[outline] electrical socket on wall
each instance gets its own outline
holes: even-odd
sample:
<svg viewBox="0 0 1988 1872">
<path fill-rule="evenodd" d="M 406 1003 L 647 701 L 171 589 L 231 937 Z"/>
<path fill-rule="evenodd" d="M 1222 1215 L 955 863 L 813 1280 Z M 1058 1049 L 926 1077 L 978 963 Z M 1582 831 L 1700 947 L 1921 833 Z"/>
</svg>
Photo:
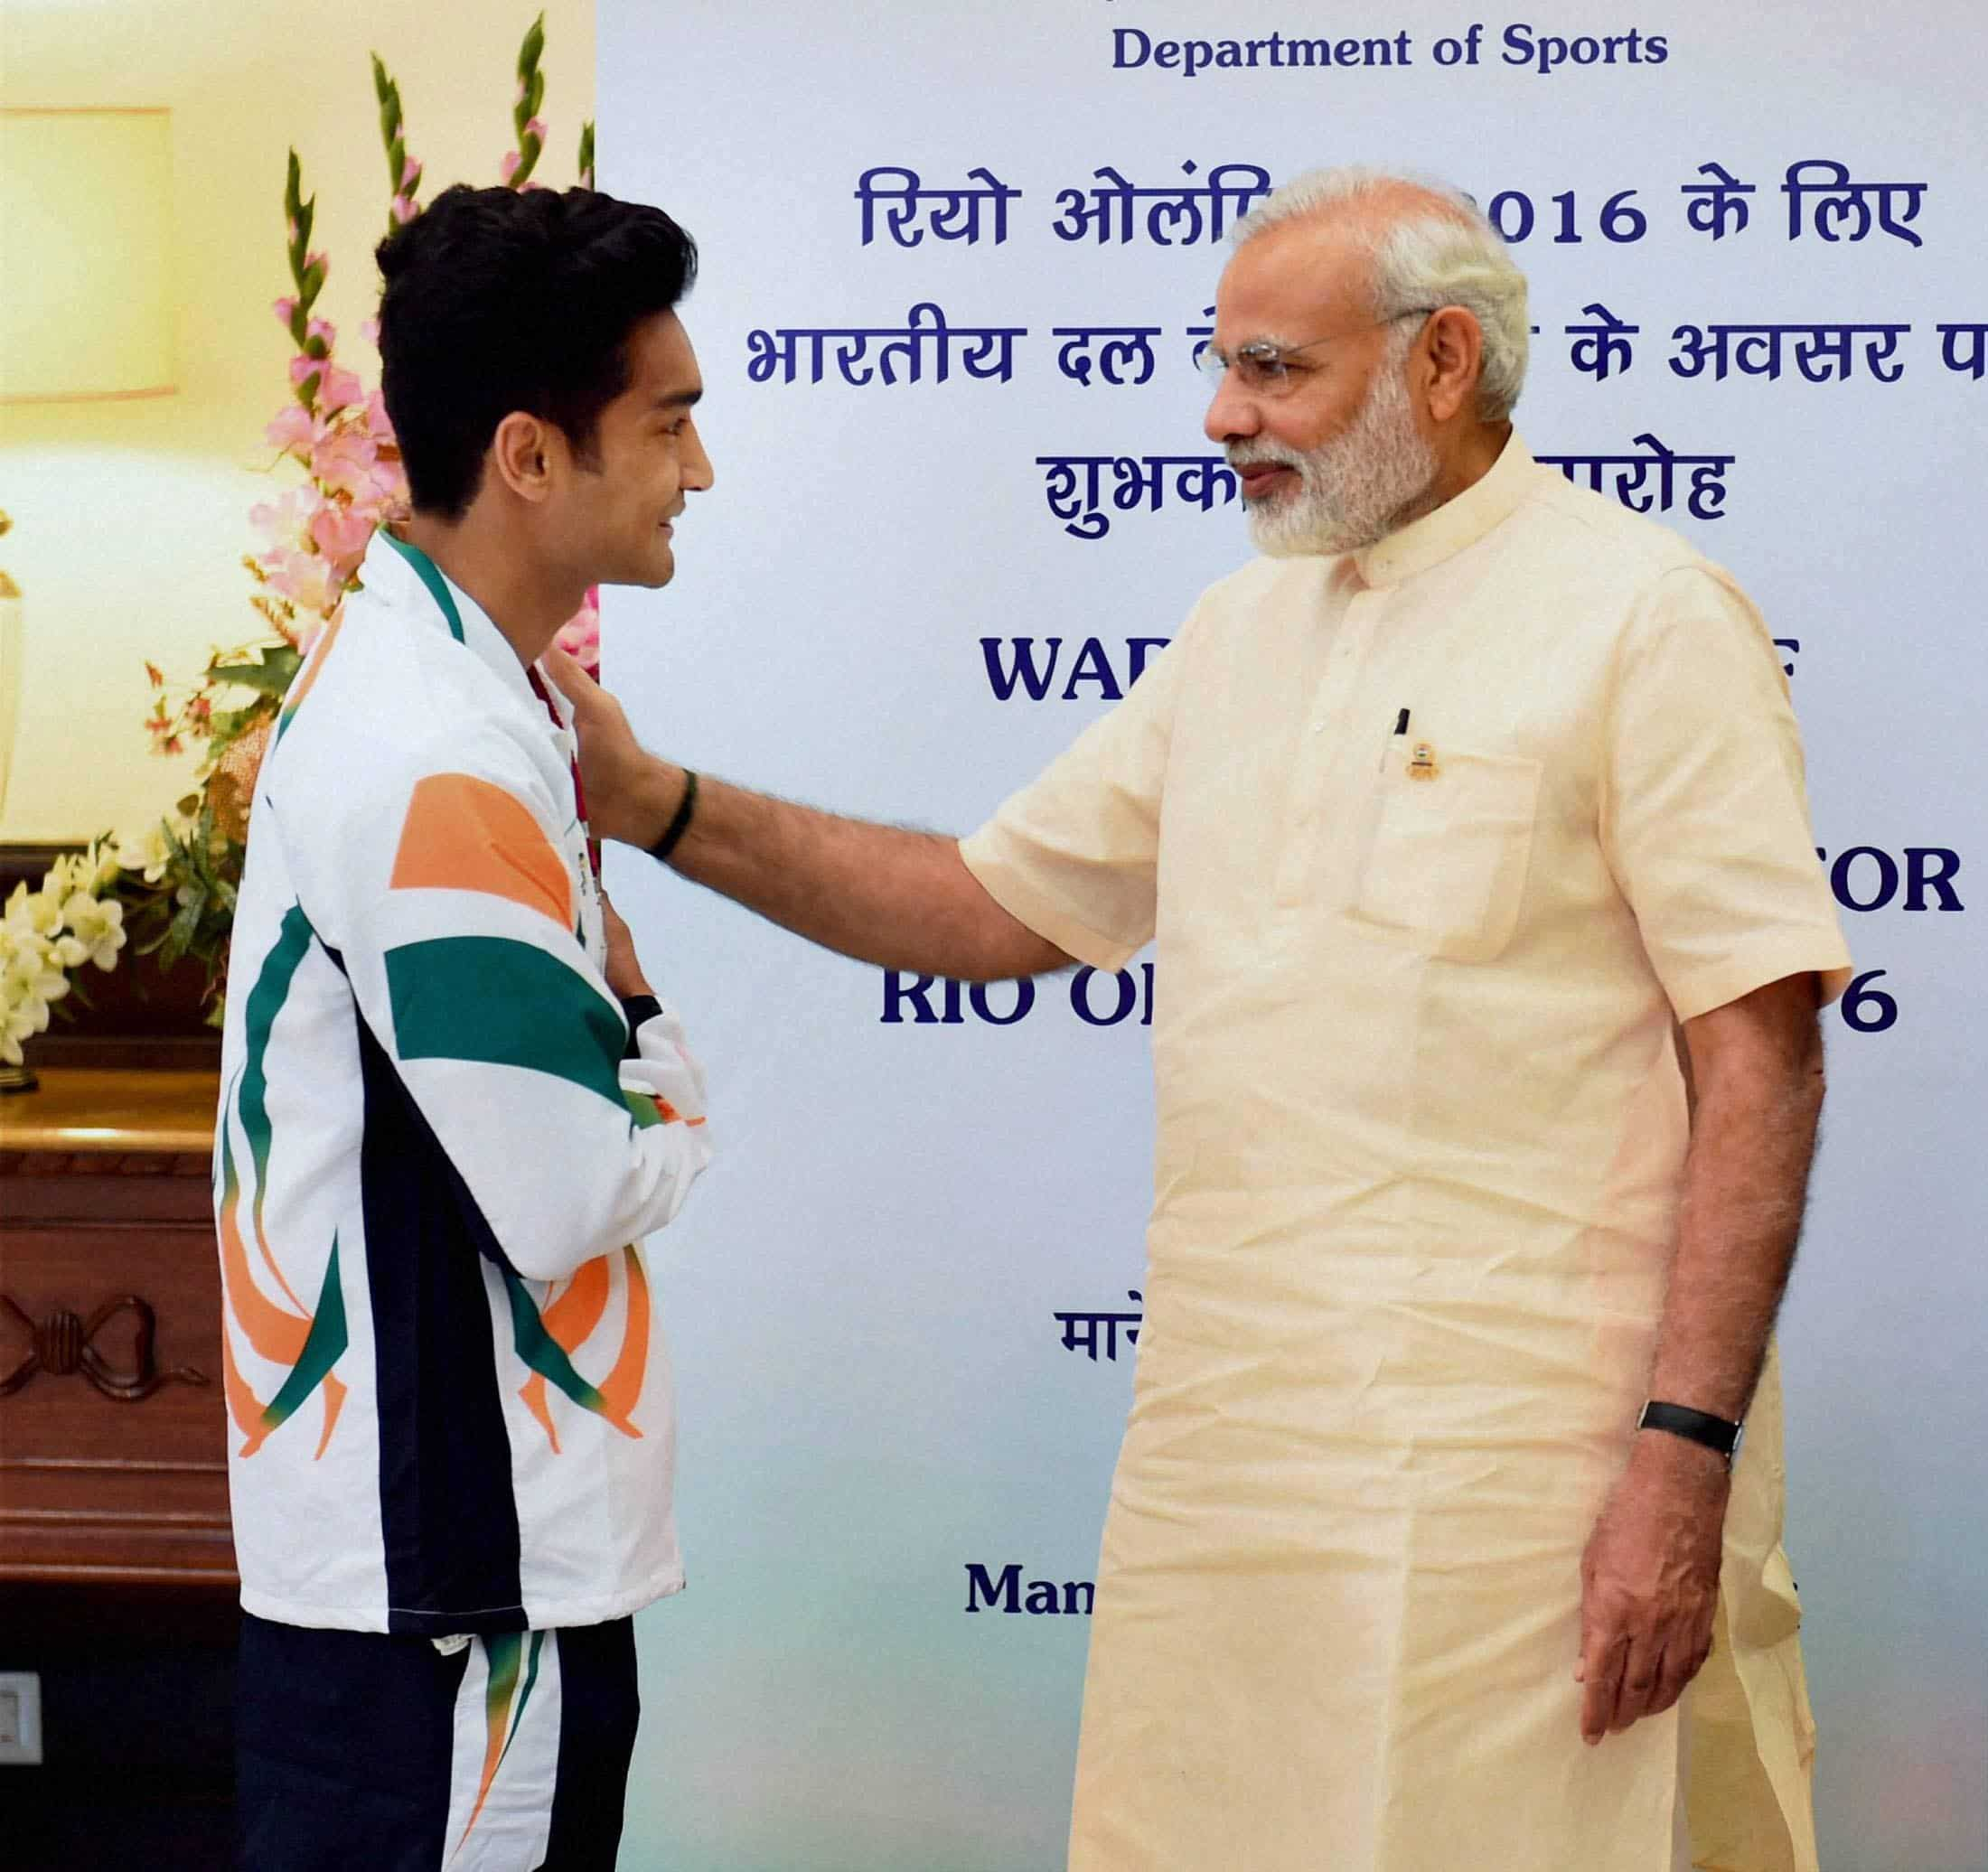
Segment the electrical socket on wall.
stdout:
<svg viewBox="0 0 1988 1872">
<path fill-rule="evenodd" d="M 42 1761 L 40 1675 L 33 1672 L 0 1672 L 0 1764 L 40 1764 Z"/>
</svg>

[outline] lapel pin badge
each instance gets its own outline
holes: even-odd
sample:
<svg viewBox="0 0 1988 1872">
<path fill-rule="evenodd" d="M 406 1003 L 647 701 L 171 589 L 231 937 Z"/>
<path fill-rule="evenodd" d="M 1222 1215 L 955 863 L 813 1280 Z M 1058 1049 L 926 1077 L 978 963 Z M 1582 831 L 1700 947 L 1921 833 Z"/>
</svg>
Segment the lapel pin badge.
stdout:
<svg viewBox="0 0 1988 1872">
<path fill-rule="evenodd" d="M 1435 760 L 1431 744 L 1426 742 L 1418 742 L 1413 746 L 1407 771 L 1410 780 L 1428 781 L 1437 777 L 1439 771 Z"/>
</svg>

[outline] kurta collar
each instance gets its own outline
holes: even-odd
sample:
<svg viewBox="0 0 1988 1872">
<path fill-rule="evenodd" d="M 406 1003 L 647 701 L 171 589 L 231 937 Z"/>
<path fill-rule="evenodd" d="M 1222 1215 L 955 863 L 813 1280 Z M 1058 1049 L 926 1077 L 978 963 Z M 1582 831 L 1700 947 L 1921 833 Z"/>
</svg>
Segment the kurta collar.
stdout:
<svg viewBox="0 0 1988 1872">
<path fill-rule="evenodd" d="M 1481 478 L 1443 505 L 1351 556 L 1363 581 L 1370 586 L 1397 584 L 1427 570 L 1481 539 L 1517 509 L 1531 490 L 1537 471 L 1534 460 L 1515 431 L 1508 438 L 1497 460 Z"/>
<path fill-rule="evenodd" d="M 424 626 L 452 636 L 488 667 L 521 707 L 537 717 L 545 708 L 511 642 L 472 596 L 446 576 L 428 556 L 393 537 L 382 527 L 375 530 L 361 566 L 361 585 L 399 613 L 410 615 Z"/>
</svg>

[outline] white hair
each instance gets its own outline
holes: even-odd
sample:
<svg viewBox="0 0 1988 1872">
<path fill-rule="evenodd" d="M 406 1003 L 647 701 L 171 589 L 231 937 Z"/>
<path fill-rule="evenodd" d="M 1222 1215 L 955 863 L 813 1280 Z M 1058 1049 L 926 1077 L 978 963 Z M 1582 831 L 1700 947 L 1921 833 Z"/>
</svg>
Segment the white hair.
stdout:
<svg viewBox="0 0 1988 1872">
<path fill-rule="evenodd" d="M 1355 234 L 1365 239 L 1374 261 L 1371 289 L 1376 317 L 1390 318 L 1414 310 L 1453 304 L 1471 312 L 1482 332 L 1482 360 L 1477 409 L 1481 420 L 1496 423 L 1508 417 L 1523 388 L 1529 351 L 1528 285 L 1497 232 L 1471 198 L 1445 183 L 1414 175 L 1346 165 L 1308 172 L 1280 187 L 1235 227 L 1232 238 L 1238 248 L 1270 229 L 1293 220 L 1371 205 L 1388 211 L 1374 216 L 1371 229 L 1358 212 L 1348 218 Z M 1402 196 L 1428 197 L 1426 207 L 1405 205 Z"/>
</svg>

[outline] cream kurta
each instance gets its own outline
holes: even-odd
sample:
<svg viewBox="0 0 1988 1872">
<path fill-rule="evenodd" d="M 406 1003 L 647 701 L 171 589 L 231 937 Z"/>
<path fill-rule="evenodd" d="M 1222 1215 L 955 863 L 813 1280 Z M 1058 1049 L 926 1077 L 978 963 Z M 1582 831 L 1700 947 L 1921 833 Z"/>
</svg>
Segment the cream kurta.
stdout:
<svg viewBox="0 0 1988 1872">
<path fill-rule="evenodd" d="M 1805 969 L 1841 990 L 1848 959 L 1807 823 L 1798 738 L 1771 640 L 1731 581 L 1679 538 L 1536 465 L 1515 438 L 1488 476 L 1439 510 L 1355 557 L 1257 561 L 1211 589 L 1131 696 L 963 846 L 974 875 L 1014 913 L 1081 959 L 1111 969 L 1157 933 L 1157 1183 L 1137 1386 L 1105 1533 L 1078 1770 L 1071 1867 L 1091 1872 L 1670 1872 L 1681 1737 L 1674 1710 L 1589 1750 L 1578 1739 L 1579 1558 L 1633 1432 L 1663 1301 L 1688 1126 L 1672 1025 Z M 1692 1830 L 1699 1864 L 1749 1872 L 1814 1868 L 1806 1774 L 1812 1742 L 1781 1525 L 1779 1398 L 1770 1369 L 1735 1479 L 1715 1656 L 1692 1691 Z"/>
</svg>

